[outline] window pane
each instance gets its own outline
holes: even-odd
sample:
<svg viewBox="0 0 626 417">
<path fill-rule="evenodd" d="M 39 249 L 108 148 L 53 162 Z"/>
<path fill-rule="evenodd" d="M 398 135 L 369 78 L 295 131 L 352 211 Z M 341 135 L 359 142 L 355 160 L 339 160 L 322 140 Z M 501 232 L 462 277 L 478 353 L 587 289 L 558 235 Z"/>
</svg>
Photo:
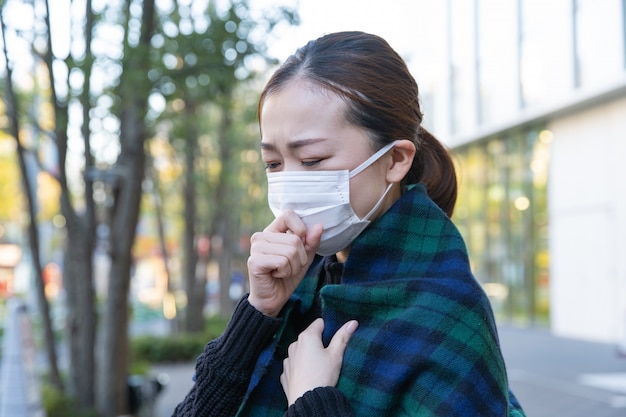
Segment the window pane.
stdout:
<svg viewBox="0 0 626 417">
<path fill-rule="evenodd" d="M 527 129 L 500 137 L 495 137 L 486 142 L 472 144 L 455 151 L 458 160 L 459 178 L 459 195 L 454 220 L 466 241 L 474 274 L 489 296 L 498 319 L 519 322 L 547 323 L 549 310 L 548 227 L 546 186 L 551 132 L 535 129 Z"/>
<path fill-rule="evenodd" d="M 475 86 L 474 51 L 474 2 L 465 0 L 452 0 L 450 9 L 451 59 L 452 116 L 451 130 L 454 134 L 475 126 L 476 120 Z"/>
<path fill-rule="evenodd" d="M 624 69 L 623 44 L 621 0 L 579 0 L 576 14 L 578 33 L 578 40 L 577 57 L 580 68 L 580 81 L 582 87 L 591 87 L 605 84 L 623 74 Z"/>
<path fill-rule="evenodd" d="M 517 20 L 517 11 L 515 2 L 496 0 L 479 0 L 479 44 L 478 48 L 479 64 L 479 78 L 481 114 L 480 123 L 487 123 L 505 119 L 515 112 L 519 106 L 518 91 L 519 87 Z"/>
<path fill-rule="evenodd" d="M 571 0 L 522 0 L 521 51 L 521 74 L 522 92 L 524 103 L 529 105 L 548 102 L 557 100 L 570 91 L 574 87 L 572 13 Z"/>
</svg>

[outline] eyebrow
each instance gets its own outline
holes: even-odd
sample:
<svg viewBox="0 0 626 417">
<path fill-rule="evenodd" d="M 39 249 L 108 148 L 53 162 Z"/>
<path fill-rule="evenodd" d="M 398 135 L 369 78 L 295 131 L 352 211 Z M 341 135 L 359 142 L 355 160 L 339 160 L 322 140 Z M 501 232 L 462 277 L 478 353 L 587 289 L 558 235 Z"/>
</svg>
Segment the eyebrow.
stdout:
<svg viewBox="0 0 626 417">
<path fill-rule="evenodd" d="M 290 149 L 296 149 L 321 142 L 327 140 L 326 138 L 309 138 L 307 139 L 302 139 L 289 142 L 287 146 Z M 265 142 L 261 142 L 260 145 L 261 149 L 269 151 L 276 151 L 276 146 L 272 144 Z"/>
</svg>

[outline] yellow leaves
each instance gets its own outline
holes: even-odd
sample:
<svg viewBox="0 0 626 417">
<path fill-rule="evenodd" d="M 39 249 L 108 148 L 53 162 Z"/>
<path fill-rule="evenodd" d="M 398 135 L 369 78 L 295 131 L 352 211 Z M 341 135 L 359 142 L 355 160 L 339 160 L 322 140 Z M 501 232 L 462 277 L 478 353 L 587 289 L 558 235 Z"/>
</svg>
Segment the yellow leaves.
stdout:
<svg viewBox="0 0 626 417">
<path fill-rule="evenodd" d="M 0 132 L 0 222 L 5 223 L 21 221 L 23 211 L 21 181 L 16 152 L 16 146 L 14 138 Z"/>
<path fill-rule="evenodd" d="M 213 158 L 210 161 L 207 168 L 208 172 L 208 176 L 211 181 L 215 181 L 218 180 L 222 171 L 222 165 L 223 165 L 221 160 Z"/>
<path fill-rule="evenodd" d="M 160 182 L 166 185 L 170 184 L 182 175 L 182 168 L 180 164 L 175 161 L 174 152 L 170 143 L 165 139 L 157 137 L 150 141 L 149 145 L 149 149 L 153 162 L 154 166 Z"/>
<path fill-rule="evenodd" d="M 22 175 L 19 168 L 15 139 L 6 135 L 0 134 L 0 197 L 0 222 L 13 223 L 21 223 L 25 211 L 25 196 Z M 39 211 L 39 221 L 50 221 L 59 214 L 60 187 L 57 181 L 47 173 L 39 172 L 35 180 L 37 202 L 36 206 Z"/>
<path fill-rule="evenodd" d="M 43 221 L 51 221 L 59 213 L 60 207 L 60 197 L 61 191 L 59 183 L 47 173 L 41 171 L 37 176 L 37 195 L 39 206 L 39 219 Z"/>
<path fill-rule="evenodd" d="M 54 117 L 54 110 L 52 104 L 48 101 L 46 101 L 39 104 L 39 126 L 45 131 L 49 131 L 49 132 L 53 131 L 55 126 Z"/>
</svg>

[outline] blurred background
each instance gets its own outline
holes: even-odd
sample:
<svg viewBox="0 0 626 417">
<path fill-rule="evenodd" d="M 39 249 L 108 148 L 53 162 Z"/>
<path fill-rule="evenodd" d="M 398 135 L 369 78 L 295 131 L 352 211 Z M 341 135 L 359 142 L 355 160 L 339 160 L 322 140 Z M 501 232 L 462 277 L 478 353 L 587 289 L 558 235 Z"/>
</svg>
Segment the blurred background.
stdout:
<svg viewBox="0 0 626 417">
<path fill-rule="evenodd" d="M 454 218 L 468 245 L 473 270 L 493 303 L 512 384 L 529 416 L 577 415 L 625 415 L 626 403 L 626 265 L 620 261 L 626 247 L 626 0 L 388 0 L 384 1 L 329 0 L 1 0 L 2 48 L 0 59 L 0 318 L 2 329 L 0 416 L 19 416 L 20 403 L 51 416 L 169 415 L 191 384 L 193 362 L 207 340 L 220 333 L 237 300 L 246 290 L 246 262 L 250 235 L 270 222 L 256 120 L 256 100 L 274 67 L 309 40 L 334 30 L 361 30 L 381 35 L 405 58 L 420 87 L 425 126 L 451 149 L 458 167 L 460 191 Z"/>
</svg>

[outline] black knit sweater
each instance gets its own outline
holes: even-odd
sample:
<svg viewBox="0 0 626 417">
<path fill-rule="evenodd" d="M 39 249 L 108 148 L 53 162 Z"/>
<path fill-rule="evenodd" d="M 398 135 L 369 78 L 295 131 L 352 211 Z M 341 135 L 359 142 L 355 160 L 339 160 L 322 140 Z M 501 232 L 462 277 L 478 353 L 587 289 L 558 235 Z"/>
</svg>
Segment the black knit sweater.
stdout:
<svg viewBox="0 0 626 417">
<path fill-rule="evenodd" d="M 208 343 L 196 362 L 195 383 L 185 398 L 176 408 L 172 417 L 230 417 L 235 415 L 246 392 L 257 359 L 261 352 L 269 343 L 282 322 L 282 318 L 272 318 L 264 315 L 250 305 L 246 297 L 239 302 L 227 327 L 220 337 Z M 325 416 L 346 417 L 353 416 L 346 397 L 334 387 L 320 387 L 307 393 L 296 401 L 285 413 L 285 417 Z"/>
</svg>

